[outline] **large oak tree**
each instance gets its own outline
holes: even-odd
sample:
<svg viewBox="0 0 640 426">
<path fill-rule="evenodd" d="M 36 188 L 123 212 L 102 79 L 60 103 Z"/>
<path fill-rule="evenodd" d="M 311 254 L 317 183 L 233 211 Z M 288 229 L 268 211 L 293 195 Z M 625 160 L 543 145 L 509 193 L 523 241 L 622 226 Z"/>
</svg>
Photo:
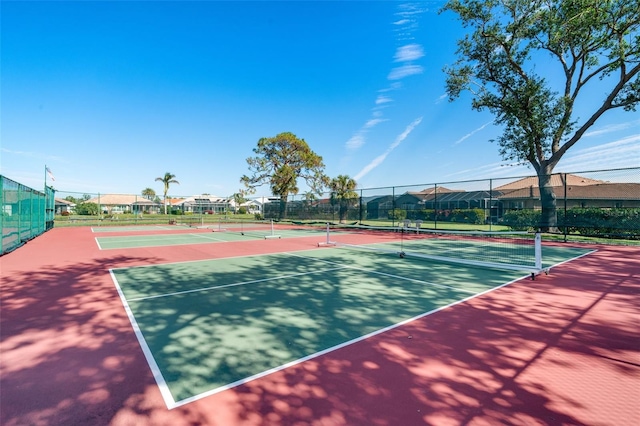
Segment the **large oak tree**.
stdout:
<svg viewBox="0 0 640 426">
<path fill-rule="evenodd" d="M 250 174 L 241 176 L 241 181 L 251 193 L 258 187 L 265 184 L 269 185 L 273 195 L 279 196 L 280 200 L 279 218 L 286 218 L 286 205 L 289 194 L 298 194 L 298 181 L 301 177 L 314 192 L 321 193 L 328 182 L 328 178 L 324 173 L 324 165 L 322 157 L 312 151 L 304 139 L 299 139 L 291 132 L 285 132 L 269 138 L 261 138 L 253 150 L 256 156 L 247 158 Z"/>
<path fill-rule="evenodd" d="M 554 231 L 557 226 L 556 201 L 551 182 L 551 174 L 561 158 L 606 112 L 614 109 L 635 110 L 640 96 L 640 2 L 627 0 L 450 0 L 442 10 L 455 12 L 468 32 L 464 38 L 458 41 L 457 62 L 444 70 L 447 75 L 447 90 L 450 100 L 454 100 L 464 91 L 471 92 L 473 109 L 490 111 L 504 131 L 496 140 L 504 159 L 531 164 L 538 176 L 542 209 L 540 228 L 545 231 Z"/>
</svg>

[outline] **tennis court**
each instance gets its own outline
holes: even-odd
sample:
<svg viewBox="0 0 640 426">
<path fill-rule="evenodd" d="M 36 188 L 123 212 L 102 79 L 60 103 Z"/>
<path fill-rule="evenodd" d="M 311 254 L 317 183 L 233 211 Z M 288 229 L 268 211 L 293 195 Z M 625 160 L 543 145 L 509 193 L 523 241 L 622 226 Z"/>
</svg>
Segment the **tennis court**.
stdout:
<svg viewBox="0 0 640 426">
<path fill-rule="evenodd" d="M 177 226 L 153 231 L 124 227 L 106 235 L 94 233 L 90 227 L 55 228 L 0 259 L 3 276 L 1 346 L 3 392 L 0 424 L 193 425 L 274 425 L 571 424 L 638 425 L 637 397 L 640 372 L 638 361 L 638 247 L 560 243 L 541 238 L 541 265 L 537 265 L 536 236 L 523 233 L 474 234 L 331 226 L 325 229 L 295 225 L 292 234 L 307 237 L 270 239 L 232 231 Z M 186 234 L 238 239 L 194 245 L 195 235 L 186 245 L 158 245 L 139 250 L 100 250 L 95 238 L 155 238 Z"/>
<path fill-rule="evenodd" d="M 138 339 L 168 408 L 173 408 L 230 388 L 351 344 L 500 287 L 529 275 L 526 267 L 522 271 L 479 267 L 441 261 L 398 257 L 394 253 L 397 241 L 375 244 L 376 251 L 351 248 L 326 248 L 273 254 L 111 269 L 111 273 Z M 545 268 L 585 255 L 591 250 L 556 247 L 545 250 Z"/>
<path fill-rule="evenodd" d="M 327 231 L 323 228 L 310 226 L 276 225 L 272 222 L 229 222 L 224 224 L 206 225 L 198 228 L 190 227 L 113 227 L 104 232 L 118 232 L 126 234 L 124 235 L 101 237 L 96 237 L 95 241 L 101 250 L 134 248 L 168 246 L 246 241 L 251 240 L 292 238 L 324 235 Z M 126 235 L 128 231 L 155 231 L 161 233 Z M 168 230 L 173 231 L 179 230 L 183 232 L 159 232 Z"/>
</svg>

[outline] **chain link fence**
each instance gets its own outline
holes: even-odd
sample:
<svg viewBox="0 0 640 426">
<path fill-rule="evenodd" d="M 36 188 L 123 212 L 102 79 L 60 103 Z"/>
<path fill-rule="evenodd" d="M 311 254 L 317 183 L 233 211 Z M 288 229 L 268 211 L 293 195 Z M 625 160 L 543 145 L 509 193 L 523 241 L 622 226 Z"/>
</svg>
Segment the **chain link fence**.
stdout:
<svg viewBox="0 0 640 426">
<path fill-rule="evenodd" d="M 235 216 L 274 220 L 324 223 L 329 222 L 393 227 L 408 223 L 428 229 L 475 230 L 543 230 L 548 233 L 569 237 L 640 240 L 640 167 L 632 168 L 559 173 L 548 176 L 548 186 L 541 196 L 539 176 L 525 176 L 358 189 L 348 193 L 301 194 L 288 197 L 283 210 L 282 200 L 274 196 L 254 197 L 239 199 L 232 196 L 217 197 L 206 194 L 194 196 L 168 195 L 166 206 L 163 197 L 128 194 L 77 193 L 58 191 L 55 206 L 57 227 L 82 224 L 101 225 L 114 223 L 217 223 L 223 218 Z M 551 198 L 553 209 L 542 208 L 544 194 Z"/>
<path fill-rule="evenodd" d="M 44 192 L 33 189 L 0 175 L 0 188 L 2 211 L 0 215 L 1 243 L 1 255 L 9 252 L 53 227 L 54 221 L 54 202 L 55 194 L 54 189 L 46 186 Z"/>
<path fill-rule="evenodd" d="M 577 236 L 640 240 L 640 168 L 619 169 L 555 174 L 548 176 L 548 189 L 554 208 L 542 210 L 543 201 L 537 176 L 526 176 L 361 189 L 347 195 L 326 193 L 318 196 L 309 194 L 292 196 L 286 202 L 285 218 L 281 217 L 279 201 L 268 203 L 263 206 L 264 218 L 306 221 L 326 221 L 379 226 L 396 226 L 408 223 L 431 229 L 474 230 L 542 230 L 565 236 Z"/>
</svg>

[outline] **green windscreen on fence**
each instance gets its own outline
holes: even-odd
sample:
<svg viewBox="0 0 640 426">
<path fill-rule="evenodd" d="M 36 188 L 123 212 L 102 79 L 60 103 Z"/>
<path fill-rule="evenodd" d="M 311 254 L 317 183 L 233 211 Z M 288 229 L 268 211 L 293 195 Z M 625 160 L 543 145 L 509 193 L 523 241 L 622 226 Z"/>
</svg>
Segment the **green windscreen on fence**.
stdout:
<svg viewBox="0 0 640 426">
<path fill-rule="evenodd" d="M 1 239 L 1 255 L 13 250 L 25 242 L 41 234 L 53 226 L 55 203 L 53 188 L 46 187 L 44 192 L 35 190 L 5 177 L 0 175 L 0 190 L 2 206 L 2 211 L 0 217 Z"/>
</svg>

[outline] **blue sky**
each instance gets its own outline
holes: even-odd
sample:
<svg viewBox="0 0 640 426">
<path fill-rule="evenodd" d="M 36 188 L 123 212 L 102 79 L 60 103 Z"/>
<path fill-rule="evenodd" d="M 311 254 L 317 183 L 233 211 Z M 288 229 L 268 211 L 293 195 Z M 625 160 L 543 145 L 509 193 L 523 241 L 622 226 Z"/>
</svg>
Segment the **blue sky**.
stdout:
<svg viewBox="0 0 640 426">
<path fill-rule="evenodd" d="M 293 132 L 323 158 L 330 178 L 343 173 L 355 178 L 361 188 L 442 182 L 534 174 L 531 168 L 511 165 L 500 158 L 497 146 L 488 141 L 500 134 L 489 113 L 471 111 L 469 95 L 451 103 L 446 99 L 443 67 L 455 60 L 456 42 L 464 32 L 452 13 L 438 14 L 443 2 L 350 1 L 260 2 L 1 2 L 1 174 L 38 190 L 43 187 L 45 163 L 52 171 L 56 190 L 86 193 L 139 193 L 148 186 L 162 194 L 162 184 L 153 180 L 171 171 L 181 184 L 171 186 L 170 195 L 208 194 L 227 196 L 241 189 L 240 177 L 248 172 L 246 160 L 261 137 L 270 137 L 282 132 Z M 555 170 L 568 172 L 640 165 L 640 118 L 636 113 L 609 111 L 563 159 Z M 597 103 L 602 95 L 596 90 L 582 100 L 587 106 Z M 270 195 L 266 186 L 257 191 L 259 195 Z"/>
</svg>

